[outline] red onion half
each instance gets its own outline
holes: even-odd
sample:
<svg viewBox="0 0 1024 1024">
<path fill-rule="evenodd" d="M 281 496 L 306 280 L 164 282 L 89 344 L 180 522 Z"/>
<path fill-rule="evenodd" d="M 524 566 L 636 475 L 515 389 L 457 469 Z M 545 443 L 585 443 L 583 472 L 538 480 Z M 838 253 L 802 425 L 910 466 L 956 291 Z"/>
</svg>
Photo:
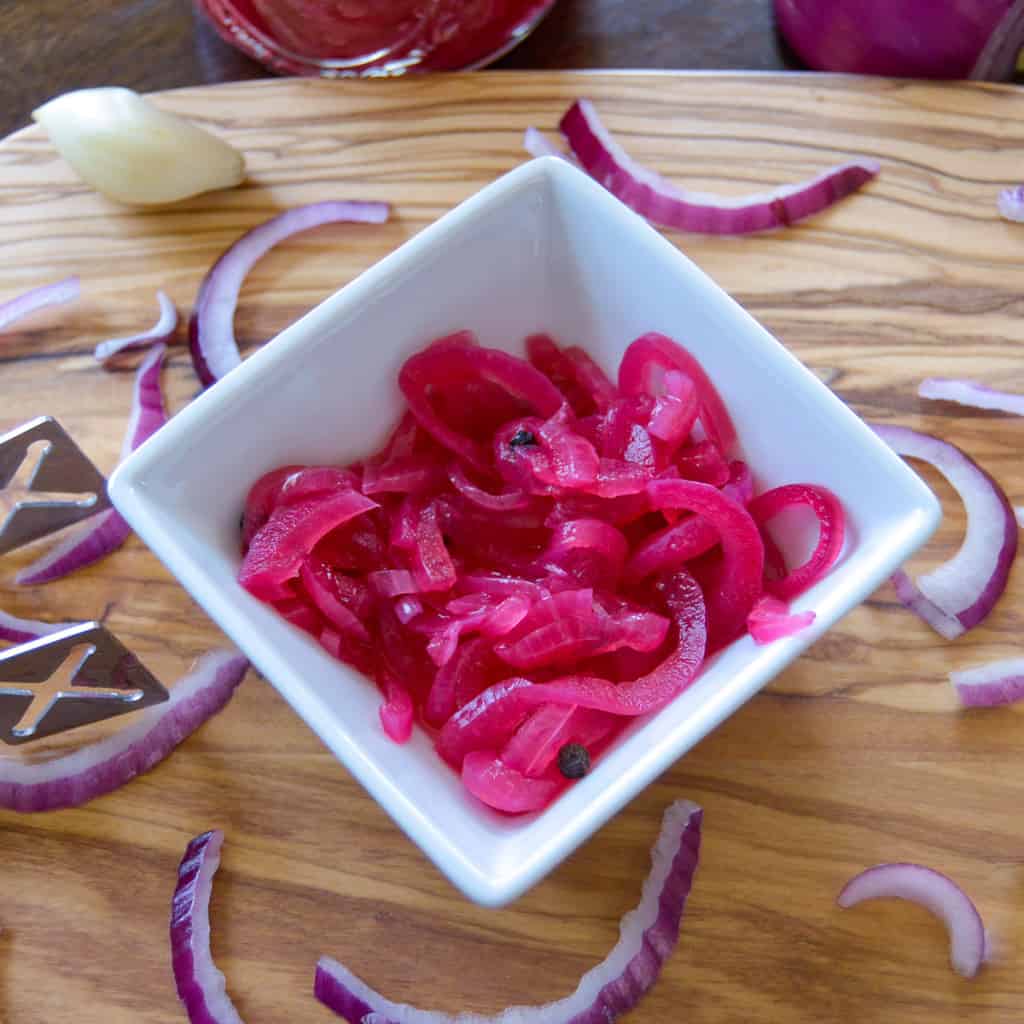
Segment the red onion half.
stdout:
<svg viewBox="0 0 1024 1024">
<path fill-rule="evenodd" d="M 983 922 L 974 904 L 963 890 L 948 877 L 932 869 L 914 863 L 889 863 L 875 866 L 862 872 L 849 881 L 839 894 L 838 904 L 846 909 L 866 900 L 892 898 L 907 900 L 923 906 L 945 923 L 951 940 L 950 956 L 953 969 L 968 979 L 976 974 L 985 958 L 987 941 Z"/>
<path fill-rule="evenodd" d="M 224 835 L 220 830 L 213 830 L 194 838 L 188 845 L 178 869 L 178 879 L 172 902 L 170 925 L 172 966 L 177 992 L 192 1024 L 242 1024 L 242 1020 L 227 993 L 224 975 L 214 964 L 210 949 L 209 907 L 213 878 L 219 865 Z"/>
<path fill-rule="evenodd" d="M 666 810 L 659 837 L 652 850 L 652 868 L 644 883 L 640 903 L 620 921 L 620 939 L 606 958 L 583 976 L 573 994 L 550 1004 L 513 1007 L 493 1017 L 451 1016 L 388 1001 L 335 960 L 323 956 L 317 966 L 314 989 L 317 998 L 351 1024 L 463 1024 L 502 1024 L 513 1020 L 519 1024 L 608 1024 L 634 1007 L 654 983 L 677 942 L 684 910 L 698 862 L 703 811 L 688 801 L 676 801 Z"/>
<path fill-rule="evenodd" d="M 162 291 L 157 291 L 159 315 L 154 325 L 146 331 L 130 336 L 109 339 L 98 344 L 94 351 L 95 359 L 106 366 L 113 366 L 124 353 L 152 347 L 159 343 L 169 343 L 173 340 L 178 324 L 178 313 L 171 299 Z"/>
<path fill-rule="evenodd" d="M 1008 704 L 1024 700 L 1024 658 L 1013 658 L 995 661 L 971 669 L 950 672 L 950 680 L 962 704 L 969 707 L 990 707 Z"/>
<path fill-rule="evenodd" d="M 72 276 L 60 281 L 38 287 L 0 305 L 0 331 L 34 311 L 50 306 L 62 304 L 77 300 L 80 296 L 80 280 L 78 276 Z"/>
<path fill-rule="evenodd" d="M 680 190 L 630 157 L 601 122 L 591 102 L 584 99 L 573 104 L 562 118 L 559 126 L 575 156 L 585 171 L 630 208 L 653 223 L 662 227 L 713 235 L 741 235 L 789 225 L 819 212 L 858 189 L 879 173 L 878 161 L 860 159 L 835 167 L 807 181 L 782 187 L 769 193 L 732 199 Z"/>
<path fill-rule="evenodd" d="M 958 447 L 937 438 L 902 427 L 874 424 L 873 428 L 898 454 L 928 462 L 946 478 L 963 500 L 967 513 L 967 531 L 962 545 L 953 557 L 915 582 L 901 569 L 894 575 L 893 580 L 899 599 L 947 639 L 953 639 L 979 623 L 988 615 L 1005 589 L 1010 569 L 1017 553 L 1018 527 L 1012 507 L 1003 491 L 989 475 Z"/>
<path fill-rule="evenodd" d="M 193 670 L 172 685 L 169 700 L 139 713 L 132 723 L 105 739 L 49 761 L 29 764 L 10 758 L 0 758 L 0 807 L 18 812 L 35 812 L 78 806 L 114 790 L 156 765 L 202 724 L 225 706 L 244 676 L 249 662 L 241 655 L 229 649 L 205 654 Z"/>
<path fill-rule="evenodd" d="M 241 359 L 234 333 L 233 320 L 242 283 L 252 266 L 276 244 L 298 233 L 330 223 L 351 222 L 381 224 L 389 218 L 389 207 L 386 203 L 357 201 L 326 201 L 291 208 L 248 231 L 220 256 L 202 282 L 189 323 L 190 350 L 196 372 L 203 386 L 210 385 L 240 364 Z"/>
<path fill-rule="evenodd" d="M 63 539 L 52 547 L 39 559 L 18 573 L 15 580 L 19 585 L 36 585 L 51 582 L 102 559 L 120 547 L 131 533 L 130 527 L 117 511 L 111 508 L 87 519 L 68 530 Z M 122 459 L 133 451 L 166 422 L 167 417 L 160 388 L 160 376 L 166 346 L 158 343 L 140 365 L 136 375 L 131 414 L 122 449 Z"/>
</svg>

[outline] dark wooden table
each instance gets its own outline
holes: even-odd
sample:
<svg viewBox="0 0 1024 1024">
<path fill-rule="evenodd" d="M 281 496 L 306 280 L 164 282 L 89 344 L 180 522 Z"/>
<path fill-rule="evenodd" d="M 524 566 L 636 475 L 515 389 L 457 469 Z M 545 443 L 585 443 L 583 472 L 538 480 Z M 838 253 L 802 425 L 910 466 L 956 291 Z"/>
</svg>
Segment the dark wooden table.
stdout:
<svg viewBox="0 0 1024 1024">
<path fill-rule="evenodd" d="M 267 73 L 257 64 L 225 45 L 192 9 L 190 0 L 0 0 L 0 137 L 27 123 L 32 109 L 50 96 L 77 87 L 118 84 L 147 91 L 190 85 L 265 77 Z M 800 67 L 775 34 L 770 0 L 561 0 L 529 39 L 496 66 L 521 69 L 640 68 L 773 70 Z"/>
</svg>

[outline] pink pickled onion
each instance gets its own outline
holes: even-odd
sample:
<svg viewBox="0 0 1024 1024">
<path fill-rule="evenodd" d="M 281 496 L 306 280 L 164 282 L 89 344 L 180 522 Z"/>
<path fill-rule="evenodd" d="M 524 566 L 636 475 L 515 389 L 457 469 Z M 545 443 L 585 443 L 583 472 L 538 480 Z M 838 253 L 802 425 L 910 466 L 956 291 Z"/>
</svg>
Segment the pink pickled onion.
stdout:
<svg viewBox="0 0 1024 1024">
<path fill-rule="evenodd" d="M 0 806 L 13 811 L 34 812 L 79 806 L 114 790 L 156 765 L 193 732 L 224 707 L 244 677 L 248 664 L 244 657 L 233 651 L 214 651 L 203 656 L 192 671 L 170 686 L 170 700 L 145 709 L 129 724 L 107 738 L 46 762 L 26 763 L 9 758 L 0 760 Z"/>
<path fill-rule="evenodd" d="M 170 938 L 172 967 L 177 993 L 192 1024 L 243 1024 L 240 1017 L 226 990 L 225 978 L 214 962 L 211 954 L 209 908 L 213 879 L 220 862 L 220 853 L 224 838 L 222 831 L 214 830 L 198 836 L 188 843 L 178 869 L 177 884 L 172 898 L 170 924 Z"/>
<path fill-rule="evenodd" d="M 131 528 L 115 509 L 107 509 L 69 529 L 64 538 L 48 550 L 43 556 L 16 575 L 15 582 L 22 585 L 36 585 L 55 581 L 77 570 L 100 560 L 119 548 L 131 534 Z M 136 374 L 131 413 L 122 448 L 122 459 L 137 448 L 166 422 L 167 418 L 160 387 L 160 377 L 166 346 L 158 343 L 140 365 Z"/>
<path fill-rule="evenodd" d="M 971 669 L 951 672 L 949 678 L 961 703 L 968 707 L 990 707 L 1009 704 L 1024 700 L 1024 658 L 1012 658 L 993 661 Z"/>
<path fill-rule="evenodd" d="M 754 497 L 746 506 L 751 516 L 761 527 L 784 509 L 798 505 L 805 505 L 813 511 L 818 520 L 819 536 L 815 549 L 802 565 L 788 572 L 779 579 L 766 579 L 764 589 L 773 596 L 783 600 L 792 599 L 821 579 L 835 563 L 842 551 L 845 533 L 845 519 L 840 501 L 826 488 L 808 484 L 793 484 L 778 487 Z"/>
<path fill-rule="evenodd" d="M 176 333 L 178 324 L 178 311 L 170 299 L 163 291 L 157 291 L 159 311 L 158 319 L 152 327 L 143 332 L 129 336 L 109 339 L 98 344 L 94 351 L 94 358 L 106 366 L 113 366 L 121 355 L 127 352 L 151 347 L 156 344 L 168 344 L 172 342 Z"/>
<path fill-rule="evenodd" d="M 446 422 L 431 400 L 430 389 L 438 380 L 447 379 L 478 381 L 496 386 L 513 399 L 531 407 L 535 413 L 545 418 L 555 415 L 563 404 L 562 395 L 547 378 L 528 363 L 499 350 L 478 348 L 475 344 L 434 344 L 408 359 L 399 373 L 399 386 L 418 424 L 439 443 L 481 470 L 488 469 L 489 455 L 482 445 Z"/>
<path fill-rule="evenodd" d="M 64 304 L 76 300 L 80 297 L 80 278 L 76 275 L 57 282 L 37 287 L 14 298 L 0 305 L 0 331 L 33 312 L 54 305 Z"/>
<path fill-rule="evenodd" d="M 739 235 L 790 225 L 821 211 L 858 189 L 878 174 L 880 165 L 875 160 L 859 159 L 837 166 L 807 181 L 785 186 L 768 193 L 732 199 L 689 192 L 675 187 L 631 158 L 602 124 L 591 102 L 584 99 L 574 103 L 562 118 L 559 127 L 584 170 L 630 208 L 658 226 L 704 234 Z"/>
<path fill-rule="evenodd" d="M 745 508 L 729 496 L 709 485 L 691 481 L 675 480 L 654 480 L 648 486 L 648 493 L 655 508 L 683 509 L 700 514 L 715 526 L 720 536 L 724 559 L 714 587 L 708 589 L 709 650 L 713 650 L 733 640 L 744 631 L 747 616 L 761 593 L 764 561 L 764 547 L 757 526 Z"/>
<path fill-rule="evenodd" d="M 189 326 L 190 351 L 197 375 L 204 386 L 210 385 L 240 364 L 241 358 L 233 328 L 233 320 L 242 283 L 253 265 L 274 246 L 293 235 L 325 224 L 353 222 L 379 224 L 388 220 L 389 208 L 385 203 L 356 201 L 325 201 L 291 208 L 248 231 L 222 254 L 204 278 L 196 299 Z"/>
<path fill-rule="evenodd" d="M 967 529 L 963 543 L 955 555 L 936 569 L 914 581 L 901 569 L 892 578 L 900 600 L 947 639 L 953 639 L 982 621 L 990 612 L 1005 589 L 1011 567 L 1017 553 L 1018 529 L 1012 507 L 999 485 L 965 453 L 952 444 L 907 428 L 875 424 L 872 429 L 899 454 L 928 462 L 946 478 L 963 500 L 967 513 Z"/>
<path fill-rule="evenodd" d="M 983 409 L 1004 411 L 1020 416 L 1024 416 L 1024 395 L 994 389 L 973 380 L 940 378 L 928 378 L 921 383 L 918 390 L 919 397 L 955 402 L 959 404 Z"/>
<path fill-rule="evenodd" d="M 437 751 L 452 765 L 460 768 L 465 755 L 474 749 L 495 749 L 523 720 L 532 708 L 545 703 L 577 705 L 626 717 L 633 717 L 660 709 L 686 689 L 697 676 L 703 663 L 706 649 L 707 623 L 704 601 L 696 581 L 688 573 L 680 571 L 662 585 L 665 600 L 677 626 L 676 647 L 658 667 L 630 682 L 616 683 L 588 676 L 572 676 L 535 684 L 524 678 L 507 679 L 483 691 L 449 718 L 437 737 Z"/>
<path fill-rule="evenodd" d="M 525 813 L 542 809 L 550 803 L 558 788 L 558 782 L 553 779 L 529 777 L 508 765 L 493 751 L 473 751 L 467 755 L 463 762 L 461 776 L 467 790 L 489 807 L 508 813 Z"/>
<path fill-rule="evenodd" d="M 798 613 L 791 613 L 788 604 L 776 598 L 766 594 L 758 600 L 747 617 L 748 631 L 757 644 L 762 645 L 793 635 L 809 627 L 815 620 L 815 612 L 810 610 Z"/>
<path fill-rule="evenodd" d="M 950 957 L 953 968 L 964 977 L 971 978 L 977 973 L 986 955 L 986 935 L 982 920 L 974 904 L 963 890 L 948 877 L 932 869 L 914 863 L 887 863 L 867 869 L 846 883 L 838 898 L 839 906 L 849 908 L 865 900 L 893 898 L 906 900 L 920 904 L 945 923 L 950 935 Z"/>
<path fill-rule="evenodd" d="M 573 994 L 550 1004 L 514 1007 L 492 1017 L 451 1016 L 388 1001 L 335 960 L 323 956 L 317 965 L 314 996 L 351 1024 L 465 1024 L 507 1024 L 513 1020 L 520 1024 L 609 1024 L 634 1007 L 655 982 L 677 942 L 686 903 L 698 863 L 703 812 L 691 802 L 679 800 L 666 809 L 659 836 L 652 850 L 652 867 L 644 883 L 639 904 L 621 919 L 619 940 L 606 958 L 583 976 Z"/>
<path fill-rule="evenodd" d="M 736 441 L 736 432 L 727 408 L 710 378 L 694 357 L 666 336 L 657 332 L 650 332 L 636 339 L 626 350 L 620 364 L 618 378 L 621 391 L 628 395 L 648 394 L 654 396 L 659 392 L 657 374 L 663 377 L 668 371 L 677 370 L 687 377 L 696 389 L 700 407 L 700 420 L 705 432 L 721 453 L 728 455 Z"/>
</svg>

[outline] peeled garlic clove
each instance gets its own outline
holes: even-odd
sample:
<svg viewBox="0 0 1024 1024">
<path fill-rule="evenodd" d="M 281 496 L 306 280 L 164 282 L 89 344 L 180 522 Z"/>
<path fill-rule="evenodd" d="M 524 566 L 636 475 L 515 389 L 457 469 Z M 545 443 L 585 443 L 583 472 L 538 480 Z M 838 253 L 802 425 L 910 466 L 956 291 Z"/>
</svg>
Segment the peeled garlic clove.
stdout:
<svg viewBox="0 0 1024 1024">
<path fill-rule="evenodd" d="M 244 160 L 241 154 L 225 142 L 179 116 L 161 110 L 128 88 L 107 87 L 72 91 L 56 97 L 33 112 L 33 118 L 42 125 L 59 152 L 84 181 L 103 194 L 122 203 L 143 205 L 169 203 L 211 190 L 235 186 L 244 178 Z"/>
</svg>

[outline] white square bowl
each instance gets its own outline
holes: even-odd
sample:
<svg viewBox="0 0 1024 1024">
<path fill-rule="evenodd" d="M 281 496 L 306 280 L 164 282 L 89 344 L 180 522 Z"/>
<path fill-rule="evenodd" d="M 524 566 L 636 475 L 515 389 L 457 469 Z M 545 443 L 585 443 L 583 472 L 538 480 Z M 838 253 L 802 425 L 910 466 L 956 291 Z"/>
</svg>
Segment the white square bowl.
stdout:
<svg viewBox="0 0 1024 1024">
<path fill-rule="evenodd" d="M 937 500 L 916 475 L 807 369 L 676 248 L 586 176 L 560 160 L 549 158 L 525 164 L 484 189 L 318 306 L 179 413 L 115 472 L 108 487 L 114 504 L 148 545 L 366 789 L 458 888 L 479 904 L 501 906 L 532 886 L 657 776 L 759 690 L 837 620 L 865 598 L 932 533 L 941 515 Z M 495 814 L 471 797 L 420 729 L 404 747 L 390 742 L 378 726 L 378 690 L 238 586 L 240 512 L 247 489 L 265 471 L 285 463 L 344 463 L 378 448 L 401 411 L 396 375 L 403 360 L 435 338 L 462 328 L 474 329 L 484 344 L 520 353 L 526 335 L 543 329 L 565 343 L 580 343 L 613 374 L 628 343 L 643 332 L 658 330 L 684 343 L 705 367 L 726 400 L 760 489 L 800 480 L 825 485 L 839 495 L 849 516 L 849 541 L 839 565 L 796 604 L 817 611 L 815 625 L 797 636 L 759 648 L 747 635 L 716 656 L 693 686 L 661 712 L 633 723 L 588 775 L 543 812 L 521 818 Z"/>
</svg>

